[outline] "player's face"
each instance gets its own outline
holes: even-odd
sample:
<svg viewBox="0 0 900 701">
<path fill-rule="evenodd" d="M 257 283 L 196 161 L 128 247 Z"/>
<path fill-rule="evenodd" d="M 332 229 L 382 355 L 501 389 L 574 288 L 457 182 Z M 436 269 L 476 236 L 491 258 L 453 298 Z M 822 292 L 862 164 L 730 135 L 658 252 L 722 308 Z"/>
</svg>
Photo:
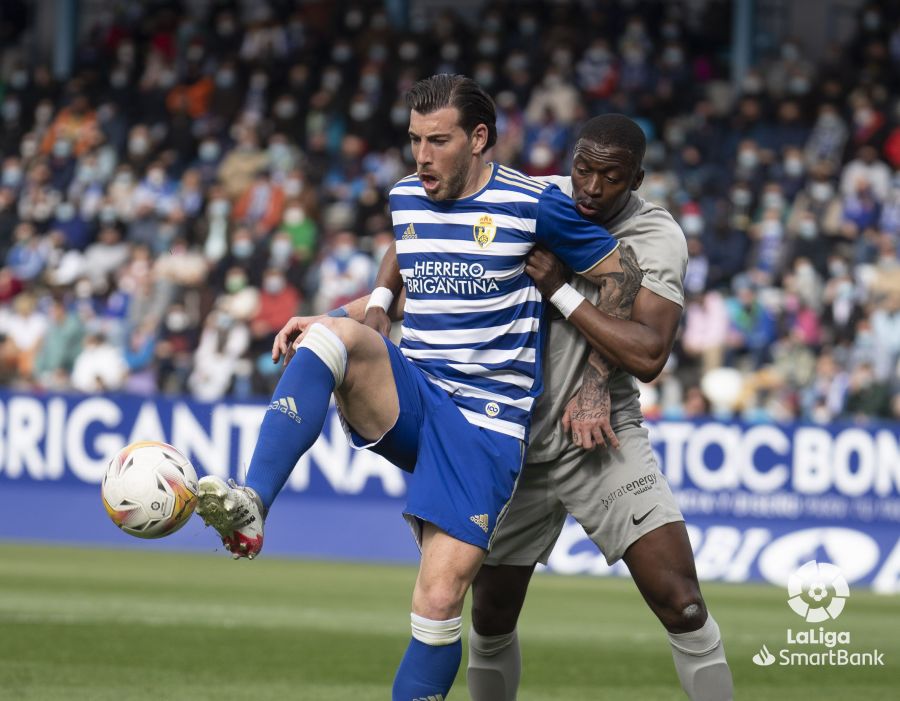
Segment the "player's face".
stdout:
<svg viewBox="0 0 900 701">
<path fill-rule="evenodd" d="M 639 165 L 634 163 L 631 154 L 624 148 L 601 145 L 589 140 L 582 139 L 576 144 L 572 170 L 573 197 L 577 209 L 582 216 L 603 226 L 618 214 L 627 202 L 631 191 L 638 189 L 643 179 L 644 172 Z"/>
<path fill-rule="evenodd" d="M 417 165 L 417 173 L 428 197 L 433 200 L 438 201 L 460 198 L 466 188 L 473 165 L 473 142 L 459 124 L 459 111 L 453 107 L 447 107 L 427 114 L 411 111 L 409 133 L 413 157 Z"/>
</svg>

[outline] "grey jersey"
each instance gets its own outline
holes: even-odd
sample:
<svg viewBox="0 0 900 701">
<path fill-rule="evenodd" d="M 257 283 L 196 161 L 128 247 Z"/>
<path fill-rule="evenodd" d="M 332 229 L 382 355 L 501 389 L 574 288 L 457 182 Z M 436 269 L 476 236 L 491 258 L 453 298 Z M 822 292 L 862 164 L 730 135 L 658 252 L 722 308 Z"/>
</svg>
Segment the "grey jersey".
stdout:
<svg viewBox="0 0 900 701">
<path fill-rule="evenodd" d="M 627 204 L 606 228 L 624 245 L 631 247 L 643 273 L 642 286 L 662 297 L 684 307 L 683 281 L 687 263 L 687 249 L 684 233 L 666 209 L 632 194 Z M 561 424 L 562 415 L 567 403 L 580 387 L 590 348 L 586 340 L 574 326 L 556 314 L 549 326 L 544 359 L 544 391 L 535 404 L 527 462 L 543 462 L 553 460 L 571 445 L 570 437 L 564 434 Z M 642 419 L 636 382 L 630 374 L 616 370 L 610 382 L 611 410 L 611 424 L 614 429 L 625 424 L 638 422 Z M 571 284 L 594 305 L 599 302 L 599 291 L 596 286 L 577 275 Z M 572 186 L 570 177 L 552 176 L 544 179 L 554 183 L 571 196 Z"/>
</svg>

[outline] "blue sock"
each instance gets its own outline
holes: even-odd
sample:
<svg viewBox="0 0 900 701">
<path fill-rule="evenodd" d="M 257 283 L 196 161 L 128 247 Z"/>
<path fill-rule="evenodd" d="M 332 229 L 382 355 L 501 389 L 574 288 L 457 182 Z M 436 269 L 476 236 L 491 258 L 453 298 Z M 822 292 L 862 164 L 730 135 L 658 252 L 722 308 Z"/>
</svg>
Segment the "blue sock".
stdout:
<svg viewBox="0 0 900 701">
<path fill-rule="evenodd" d="M 335 382 L 333 373 L 317 354 L 301 346 L 286 368 L 275 390 L 272 401 L 263 419 L 246 478 L 246 484 L 257 492 L 267 510 L 284 485 L 299 459 L 316 441 L 323 428 Z"/>
<path fill-rule="evenodd" d="M 392 701 L 410 701 L 433 698 L 445 699 L 450 690 L 460 665 L 462 653 L 462 642 L 458 639 L 453 643 L 445 645 L 429 645 L 411 637 L 410 643 L 398 669 L 393 683 Z"/>
</svg>

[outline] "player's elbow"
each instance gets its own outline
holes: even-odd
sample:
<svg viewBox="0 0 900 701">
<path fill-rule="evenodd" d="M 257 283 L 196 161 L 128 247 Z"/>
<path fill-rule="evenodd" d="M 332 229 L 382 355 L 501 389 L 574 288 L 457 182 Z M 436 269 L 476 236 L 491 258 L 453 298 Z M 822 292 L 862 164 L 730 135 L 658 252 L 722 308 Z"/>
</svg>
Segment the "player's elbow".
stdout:
<svg viewBox="0 0 900 701">
<path fill-rule="evenodd" d="M 643 356 L 633 369 L 632 374 L 639 380 L 644 383 L 648 383 L 657 378 L 662 371 L 666 363 L 667 355 L 664 351 Z"/>
<path fill-rule="evenodd" d="M 646 384 L 651 382 L 660 374 L 661 368 L 658 370 L 643 370 L 632 373 L 639 381 Z"/>
</svg>

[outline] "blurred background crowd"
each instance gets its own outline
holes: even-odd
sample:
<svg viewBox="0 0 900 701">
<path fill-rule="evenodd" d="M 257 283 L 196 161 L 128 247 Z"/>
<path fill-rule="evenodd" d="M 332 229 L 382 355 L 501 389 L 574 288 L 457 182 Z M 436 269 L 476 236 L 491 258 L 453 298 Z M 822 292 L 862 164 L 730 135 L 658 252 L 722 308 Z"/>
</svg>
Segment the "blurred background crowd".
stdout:
<svg viewBox="0 0 900 701">
<path fill-rule="evenodd" d="M 48 66 L 29 60 L 27 33 L 4 37 L 0 57 L 0 384 L 29 390 L 190 394 L 204 400 L 269 395 L 280 371 L 268 357 L 273 335 L 290 315 L 326 311 L 369 291 L 381 256 L 392 240 L 385 193 L 396 180 L 413 171 L 406 136 L 408 113 L 402 96 L 413 81 L 439 71 L 470 74 L 496 97 L 499 137 L 492 158 L 535 175 L 568 172 L 573 138 L 584 118 L 607 111 L 624 112 L 639 121 L 649 141 L 641 196 L 668 207 L 687 235 L 690 254 L 685 320 L 672 359 L 659 380 L 641 389 L 645 412 L 652 417 L 732 416 L 752 420 L 900 419 L 900 14 L 875 3 L 859 8 L 853 38 L 813 62 L 794 41 L 772 47 L 735 87 L 728 79 L 729 3 L 629 2 L 555 3 L 487 2 L 474 21 L 449 11 L 401 16 L 390 3 L 186 0 L 179 2 L 111 3 L 77 40 L 72 77 L 58 81 Z"/>
</svg>

